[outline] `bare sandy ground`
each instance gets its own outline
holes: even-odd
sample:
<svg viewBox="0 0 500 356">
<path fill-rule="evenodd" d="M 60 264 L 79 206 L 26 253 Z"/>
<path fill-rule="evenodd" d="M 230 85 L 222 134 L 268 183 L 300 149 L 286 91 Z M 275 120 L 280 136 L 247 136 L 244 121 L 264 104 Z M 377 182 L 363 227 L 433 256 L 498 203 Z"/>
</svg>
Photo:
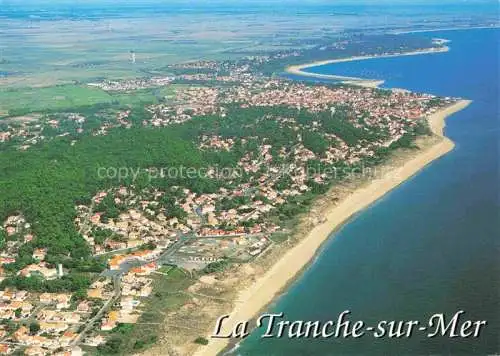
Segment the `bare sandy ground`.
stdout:
<svg viewBox="0 0 500 356">
<path fill-rule="evenodd" d="M 374 202 L 415 174 L 428 164 L 452 150 L 454 146 L 452 141 L 442 135 L 446 118 L 470 105 L 470 101 L 462 100 L 433 114 L 428 118 L 430 126 L 434 134 L 442 137 L 437 143 L 421 151 L 415 156 L 401 165 L 386 173 L 380 178 L 372 181 L 357 189 L 341 201 L 326 210 L 326 221 L 314 227 L 305 238 L 289 250 L 265 273 L 246 289 L 242 290 L 239 294 L 230 318 L 225 321 L 222 333 L 229 333 L 238 322 L 250 320 L 256 316 L 272 299 L 284 289 L 287 285 L 314 257 L 321 244 L 328 239 L 332 231 L 336 229 L 355 213 L 367 207 Z M 216 355 L 229 345 L 230 339 L 214 339 L 207 335 L 210 341 L 208 345 L 199 347 L 195 354 L 197 356 L 209 356 Z"/>
<path fill-rule="evenodd" d="M 290 66 L 285 69 L 287 73 L 303 76 L 324 79 L 328 79 L 341 81 L 345 84 L 349 84 L 367 87 L 378 87 L 385 82 L 382 80 L 376 80 L 353 77 L 307 72 L 306 69 L 322 65 L 346 62 L 372 59 L 377 58 L 383 58 L 418 55 L 437 53 L 441 53 L 449 51 L 449 47 L 444 46 L 442 47 L 434 48 L 403 53 L 391 54 L 375 56 L 358 56 L 339 59 L 328 60 L 320 61 L 299 65 Z"/>
</svg>

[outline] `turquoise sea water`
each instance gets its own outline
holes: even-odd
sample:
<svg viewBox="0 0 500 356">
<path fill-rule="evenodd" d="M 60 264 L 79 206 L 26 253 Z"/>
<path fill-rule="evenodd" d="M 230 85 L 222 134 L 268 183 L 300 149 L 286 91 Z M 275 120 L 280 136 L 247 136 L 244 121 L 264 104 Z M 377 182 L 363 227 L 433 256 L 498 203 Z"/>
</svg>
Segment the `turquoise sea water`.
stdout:
<svg viewBox="0 0 500 356">
<path fill-rule="evenodd" d="M 477 340 L 441 337 L 427 338 L 425 333 L 416 333 L 408 339 L 389 338 L 377 339 L 366 335 L 358 339 L 261 339 L 262 329 L 254 331 L 232 354 L 249 355 L 400 355 L 449 354 L 482 355 L 500 352 L 499 284 L 500 261 L 499 144 L 499 29 L 429 33 L 421 35 L 451 39 L 451 51 L 447 53 L 343 63 L 312 68 L 313 72 L 385 79 L 387 87 L 396 87 L 448 96 L 460 96 L 474 101 L 471 106 L 449 118 L 446 134 L 458 144 L 452 152 L 434 162 L 414 177 L 352 219 L 325 244 L 314 262 L 286 292 L 269 307 L 268 311 L 284 312 L 287 320 L 335 320 L 340 312 L 349 309 L 352 313 L 350 320 L 363 320 L 370 326 L 381 320 L 419 320 L 425 324 L 433 313 L 444 313 L 451 317 L 458 310 L 464 310 L 466 318 L 474 320 L 487 320 L 488 324 Z"/>
</svg>

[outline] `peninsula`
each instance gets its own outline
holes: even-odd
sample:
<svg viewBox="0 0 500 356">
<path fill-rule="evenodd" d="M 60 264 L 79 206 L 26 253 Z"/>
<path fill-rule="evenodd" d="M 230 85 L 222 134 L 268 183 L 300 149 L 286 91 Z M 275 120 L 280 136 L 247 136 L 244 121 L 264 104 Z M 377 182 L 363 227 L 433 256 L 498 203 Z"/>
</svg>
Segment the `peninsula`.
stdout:
<svg viewBox="0 0 500 356">
<path fill-rule="evenodd" d="M 441 47 L 435 47 L 407 52 L 397 53 L 383 53 L 378 55 L 356 56 L 346 58 L 318 61 L 305 64 L 288 66 L 285 70 L 287 73 L 306 77 L 339 81 L 345 84 L 350 84 L 368 87 L 377 87 L 383 84 L 384 80 L 377 80 L 362 78 L 337 75 L 315 73 L 307 71 L 307 69 L 319 66 L 345 62 L 366 60 L 378 58 L 387 58 L 405 56 L 423 55 L 428 54 L 441 53 L 449 51 L 449 46 L 443 46 Z"/>
</svg>

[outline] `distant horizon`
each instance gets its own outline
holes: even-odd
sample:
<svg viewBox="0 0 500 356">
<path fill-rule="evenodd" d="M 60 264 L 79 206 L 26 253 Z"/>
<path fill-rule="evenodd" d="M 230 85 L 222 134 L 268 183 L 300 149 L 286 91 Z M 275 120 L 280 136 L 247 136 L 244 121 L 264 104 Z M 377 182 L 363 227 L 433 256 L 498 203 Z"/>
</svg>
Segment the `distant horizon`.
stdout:
<svg viewBox="0 0 500 356">
<path fill-rule="evenodd" d="M 146 10 L 160 13 L 170 10 L 186 10 L 195 12 L 228 11 L 236 11 L 240 13 L 260 11 L 271 13 L 288 13 L 300 10 L 319 12 L 338 10 L 358 13 L 364 11 L 396 11 L 407 10 L 416 13 L 421 10 L 439 13 L 446 11 L 479 13 L 478 12 L 498 14 L 500 3 L 496 0 L 443 0 L 438 4 L 429 0 L 415 0 L 409 2 L 405 0 L 340 0 L 332 2 L 324 0 L 293 0 L 289 1 L 277 0 L 244 0 L 236 2 L 225 0 L 170 0 L 166 3 L 159 0 L 93 0 L 76 2 L 69 0 L 0 0 L 0 16 L 11 13 L 15 15 L 17 11 L 36 16 L 50 16 L 53 10 L 58 17 L 69 11 L 73 17 L 78 11 L 93 10 L 93 11 L 104 10 L 111 12 L 129 11 L 131 15 L 134 11 Z"/>
<path fill-rule="evenodd" d="M 276 5 L 280 4 L 285 5 L 316 5 L 343 6 L 347 5 L 364 6 L 399 5 L 411 6 L 414 5 L 427 5 L 431 6 L 452 5 L 474 6 L 479 4 L 486 5 L 499 6 L 499 1 L 495 0 L 441 0 L 438 5 L 434 0 L 416 0 L 414 1 L 400 0 L 338 0 L 333 2 L 326 0 L 293 0 L 289 1 L 283 0 L 244 0 L 236 2 L 228 0 L 169 0 L 168 4 L 160 0 L 90 0 L 83 2 L 77 2 L 70 0 L 0 0 L 0 5 L 22 5 L 26 6 L 33 5 L 71 5 L 75 7 L 100 4 L 105 5 L 147 5 L 152 4 L 171 5 L 211 6 L 226 5 L 236 6 L 257 5 L 269 5 L 269 3 Z"/>
</svg>

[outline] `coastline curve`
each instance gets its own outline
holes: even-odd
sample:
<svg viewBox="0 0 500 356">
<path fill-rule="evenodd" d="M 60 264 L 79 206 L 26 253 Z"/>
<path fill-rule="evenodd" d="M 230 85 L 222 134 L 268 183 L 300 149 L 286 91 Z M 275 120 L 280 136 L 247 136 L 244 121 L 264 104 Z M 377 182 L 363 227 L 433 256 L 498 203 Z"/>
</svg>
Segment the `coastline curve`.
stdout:
<svg viewBox="0 0 500 356">
<path fill-rule="evenodd" d="M 469 106 L 472 101 L 468 100 L 459 100 L 453 104 L 438 111 L 427 117 L 431 130 L 440 140 L 403 163 L 389 171 L 382 177 L 367 183 L 356 189 L 341 201 L 328 207 L 325 214 L 326 220 L 316 226 L 294 246 L 287 251 L 277 262 L 251 285 L 239 293 L 229 318 L 225 321 L 219 333 L 228 334 L 239 322 L 253 319 L 281 293 L 314 259 L 324 242 L 331 238 L 332 233 L 342 226 L 354 215 L 367 208 L 378 200 L 416 174 L 429 164 L 451 151 L 455 147 L 454 142 L 444 135 L 444 130 L 447 118 Z M 208 345 L 200 346 L 194 354 L 196 356 L 212 356 L 220 354 L 230 345 L 232 339 L 214 339 L 207 336 L 210 341 Z"/>
<path fill-rule="evenodd" d="M 326 60 L 313 62 L 300 65 L 293 65 L 285 68 L 285 73 L 306 77 L 339 81 L 344 84 L 356 85 L 358 86 L 374 88 L 378 87 L 386 81 L 366 78 L 353 77 L 337 75 L 314 73 L 305 70 L 313 67 L 331 64 L 355 61 L 359 61 L 380 58 L 389 58 L 407 56 L 442 53 L 447 52 L 451 49 L 447 46 L 443 46 L 441 47 L 436 47 L 408 52 L 377 55 L 363 56 L 357 56 L 338 59 Z"/>
</svg>

